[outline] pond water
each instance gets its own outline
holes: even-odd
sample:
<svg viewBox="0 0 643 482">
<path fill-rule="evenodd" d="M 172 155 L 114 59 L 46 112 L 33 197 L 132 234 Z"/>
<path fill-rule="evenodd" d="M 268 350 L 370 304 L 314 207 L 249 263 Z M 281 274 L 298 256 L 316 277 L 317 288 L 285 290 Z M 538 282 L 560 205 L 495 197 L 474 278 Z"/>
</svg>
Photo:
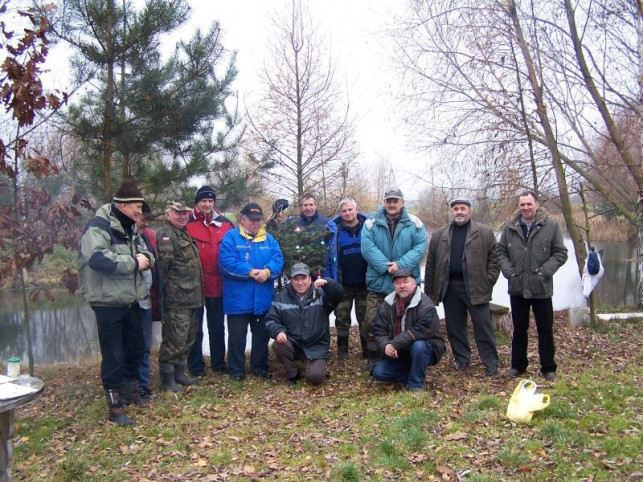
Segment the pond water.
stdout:
<svg viewBox="0 0 643 482">
<path fill-rule="evenodd" d="M 31 307 L 30 325 L 34 360 L 36 364 L 49 364 L 87 359 L 100 355 L 94 316 L 91 309 L 80 296 L 62 294 L 53 302 L 41 301 Z M 604 250 L 605 275 L 598 284 L 597 289 L 602 303 L 616 306 L 634 305 L 636 297 L 636 249 L 625 245 L 605 244 L 596 247 Z M 26 367 L 27 353 L 26 339 L 22 321 L 21 302 L 19 297 L 4 293 L 0 305 L 0 366 L 4 366 L 5 361 L 12 356 L 19 356 Z M 554 292 L 553 303 L 556 310 L 582 306 L 585 302 L 570 240 L 567 240 L 570 258 L 554 277 Z M 501 276 L 493 291 L 493 302 L 508 306 L 507 281 Z M 160 323 L 153 323 L 156 346 L 160 343 Z M 204 354 L 209 355 L 207 341 L 204 345 Z M 442 305 L 438 312 L 443 316 Z M 207 340 L 207 326 L 206 332 L 203 340 Z"/>
</svg>

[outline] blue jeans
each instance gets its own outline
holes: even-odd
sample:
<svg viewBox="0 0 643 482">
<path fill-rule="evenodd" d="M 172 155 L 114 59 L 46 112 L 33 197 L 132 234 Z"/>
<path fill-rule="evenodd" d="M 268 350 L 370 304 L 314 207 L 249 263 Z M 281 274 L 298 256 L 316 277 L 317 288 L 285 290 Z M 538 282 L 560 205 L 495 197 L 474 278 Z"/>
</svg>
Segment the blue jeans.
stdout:
<svg viewBox="0 0 643 482">
<path fill-rule="evenodd" d="M 152 341 L 152 309 L 141 309 L 141 320 L 144 344 L 141 362 L 138 368 L 138 376 L 139 386 L 144 387 L 148 387 L 150 378 L 149 373 L 150 362 L 149 364 Z"/>
<path fill-rule="evenodd" d="M 136 379 L 144 348 L 143 332 L 141 322 L 141 310 L 137 302 L 130 306 L 109 307 L 105 306 L 92 306 L 96 318 L 98 335 L 102 358 L 101 365 L 101 377 L 104 390 L 117 390 L 121 388 L 124 378 Z"/>
<path fill-rule="evenodd" d="M 223 299 L 219 297 L 217 298 L 205 298 L 205 306 L 207 321 L 210 352 L 210 366 L 213 371 L 222 372 L 227 372 L 225 360 L 225 332 L 223 306 Z M 203 317 L 204 313 L 203 308 L 201 308 L 196 339 L 190 350 L 188 357 L 188 366 L 190 373 L 197 375 L 204 373 L 205 367 L 202 348 L 203 340 Z"/>
<path fill-rule="evenodd" d="M 422 389 L 425 385 L 426 371 L 429 366 L 435 363 L 435 357 L 432 345 L 427 341 L 423 340 L 419 340 L 412 343 L 409 351 L 398 352 L 399 358 L 395 359 L 387 357 L 376 363 L 372 371 L 373 378 L 379 381 L 395 382 L 406 384 L 408 389 Z"/>
<path fill-rule="evenodd" d="M 228 371 L 231 377 L 245 377 L 245 351 L 248 324 L 252 334 L 251 343 L 251 351 L 250 364 L 252 373 L 259 375 L 269 373 L 268 358 L 268 343 L 270 338 L 265 323 L 265 315 L 244 314 L 242 315 L 228 315 Z"/>
</svg>

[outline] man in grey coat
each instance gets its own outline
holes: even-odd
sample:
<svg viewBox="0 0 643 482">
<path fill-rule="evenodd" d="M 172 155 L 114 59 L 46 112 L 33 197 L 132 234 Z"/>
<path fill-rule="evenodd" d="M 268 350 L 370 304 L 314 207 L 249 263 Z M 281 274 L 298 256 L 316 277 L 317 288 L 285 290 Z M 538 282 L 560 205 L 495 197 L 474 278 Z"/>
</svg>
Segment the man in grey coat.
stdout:
<svg viewBox="0 0 643 482">
<path fill-rule="evenodd" d="M 496 238 L 490 227 L 484 224 L 478 223 L 471 219 L 471 200 L 458 197 L 450 202 L 452 221 L 435 232 L 430 241 L 425 271 L 425 292 L 435 304 L 444 303 L 447 333 L 455 361 L 455 370 L 460 371 L 464 370 L 470 365 L 471 353 L 467 332 L 467 311 L 471 317 L 475 340 L 479 355 L 486 369 L 486 376 L 495 376 L 498 371 L 498 357 L 492 320 L 489 308 L 493 287 L 499 275 L 499 269 Z"/>
<path fill-rule="evenodd" d="M 515 215 L 504 227 L 498 249 L 501 271 L 508 280 L 513 326 L 511 368 L 502 375 L 506 378 L 519 377 L 524 373 L 528 365 L 527 351 L 528 343 L 529 311 L 533 310 L 538 333 L 538 345 L 542 376 L 549 381 L 553 381 L 556 376 L 555 348 L 553 333 L 553 274 L 567 261 L 567 250 L 560 227 L 538 203 L 537 195 L 531 191 L 527 191 L 519 196 L 519 210 Z"/>
</svg>

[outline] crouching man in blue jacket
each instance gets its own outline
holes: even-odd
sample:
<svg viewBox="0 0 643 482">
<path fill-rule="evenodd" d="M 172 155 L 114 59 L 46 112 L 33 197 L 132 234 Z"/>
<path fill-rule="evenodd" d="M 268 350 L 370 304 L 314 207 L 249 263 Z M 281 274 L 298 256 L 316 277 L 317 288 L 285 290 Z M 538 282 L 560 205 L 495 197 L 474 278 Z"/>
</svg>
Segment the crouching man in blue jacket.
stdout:
<svg viewBox="0 0 643 482">
<path fill-rule="evenodd" d="M 300 360 L 305 363 L 305 377 L 310 384 L 321 384 L 327 376 L 327 360 L 330 355 L 329 315 L 343 298 L 343 287 L 329 278 L 320 278 L 312 282 L 310 267 L 303 263 L 295 263 L 291 270 L 291 280 L 283 291 L 276 295 L 265 318 L 267 330 L 275 341 L 273 349 L 278 360 L 284 367 L 286 377 L 292 384 L 297 383 L 300 377 L 295 361 Z"/>
<path fill-rule="evenodd" d="M 440 323 L 433 301 L 418 288 L 412 271 L 401 267 L 392 276 L 395 291 L 389 294 L 381 305 L 373 322 L 372 332 L 379 348 L 385 357 L 375 364 L 371 374 L 376 380 L 401 383 L 406 384 L 408 389 L 414 391 L 423 389 L 425 385 L 426 371 L 428 367 L 437 363 L 443 356 L 445 349 L 445 343 L 440 331 Z"/>
</svg>

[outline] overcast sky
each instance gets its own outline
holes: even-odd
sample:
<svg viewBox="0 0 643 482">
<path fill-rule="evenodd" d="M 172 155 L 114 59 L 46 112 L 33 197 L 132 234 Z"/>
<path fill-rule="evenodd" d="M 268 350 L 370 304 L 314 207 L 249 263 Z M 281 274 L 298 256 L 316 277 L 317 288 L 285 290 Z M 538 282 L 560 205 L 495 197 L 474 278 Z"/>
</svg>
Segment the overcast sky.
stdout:
<svg viewBox="0 0 643 482">
<path fill-rule="evenodd" d="M 388 32 L 396 15 L 401 13 L 406 2 L 399 0 L 311 0 L 310 5 L 313 21 L 327 37 L 331 54 L 336 61 L 337 69 L 335 79 L 339 87 L 347 93 L 356 127 L 356 136 L 362 156 L 359 160 L 365 165 L 384 159 L 394 167 L 396 182 L 404 188 L 409 199 L 416 198 L 412 193 L 422 187 L 410 172 L 420 172 L 419 165 L 426 163 L 424 157 L 416 154 L 409 148 L 396 101 L 400 82 L 393 69 L 393 42 Z M 208 29 L 213 20 L 219 20 L 223 33 L 223 44 L 226 48 L 237 51 L 237 66 L 239 73 L 235 85 L 243 108 L 244 99 L 249 104 L 259 91 L 259 74 L 266 60 L 265 47 L 271 32 L 270 14 L 289 11 L 291 0 L 187 0 L 192 9 L 191 20 L 167 43 L 172 46 L 178 38 L 189 39 L 196 28 Z M 59 63 L 52 68 L 52 75 L 58 82 L 64 82 L 66 71 Z"/>
</svg>

